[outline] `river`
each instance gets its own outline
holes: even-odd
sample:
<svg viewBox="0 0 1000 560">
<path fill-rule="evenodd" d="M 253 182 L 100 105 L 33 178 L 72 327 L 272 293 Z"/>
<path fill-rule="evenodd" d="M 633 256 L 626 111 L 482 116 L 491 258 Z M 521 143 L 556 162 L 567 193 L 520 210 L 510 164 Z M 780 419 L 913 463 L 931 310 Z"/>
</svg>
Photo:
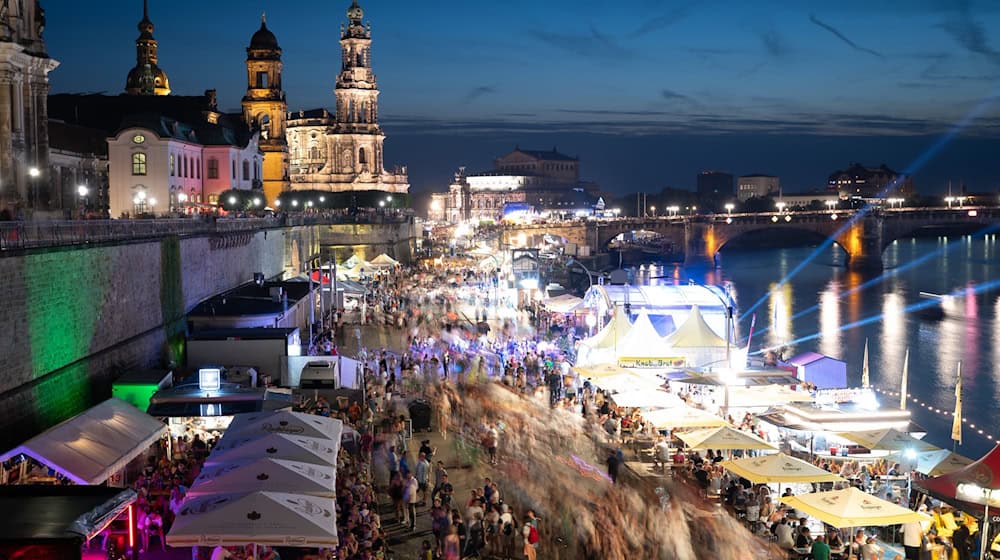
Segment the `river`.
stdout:
<svg viewBox="0 0 1000 560">
<path fill-rule="evenodd" d="M 658 266 L 647 273 L 651 283 L 672 282 L 674 277 L 690 277 L 705 283 L 730 282 L 739 312 L 738 337 L 745 340 L 754 313 L 757 317 L 751 349 L 785 345 L 785 358 L 806 351 L 820 352 L 847 361 L 849 385 L 860 386 L 864 345 L 868 341 L 871 385 L 899 392 L 905 352 L 910 349 L 908 392 L 925 406 L 910 401 L 914 420 L 928 430 L 927 441 L 950 450 L 951 414 L 954 408 L 958 362 L 962 361 L 964 431 L 959 453 L 978 459 L 994 445 L 985 435 L 1000 436 L 1000 326 L 1000 287 L 986 285 L 1000 278 L 1000 247 L 996 234 L 984 237 L 960 236 L 897 240 L 884 251 L 884 272 L 856 272 L 845 269 L 846 254 L 836 245 L 820 249 L 812 247 L 725 250 L 720 255 L 721 267 L 715 270 L 674 270 L 674 265 Z M 934 319 L 905 309 L 926 300 L 919 292 L 959 295 L 943 299 L 944 318 Z M 879 398 L 898 407 L 898 397 L 883 396 Z M 807 264 L 781 285 L 797 266 L 808 260 Z"/>
</svg>

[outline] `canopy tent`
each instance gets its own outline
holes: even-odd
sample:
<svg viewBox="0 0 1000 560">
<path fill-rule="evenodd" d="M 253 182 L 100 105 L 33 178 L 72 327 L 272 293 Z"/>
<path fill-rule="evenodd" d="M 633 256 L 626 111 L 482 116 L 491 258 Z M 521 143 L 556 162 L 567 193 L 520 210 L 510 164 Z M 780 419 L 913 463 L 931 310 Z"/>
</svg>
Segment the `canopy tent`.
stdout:
<svg viewBox="0 0 1000 560">
<path fill-rule="evenodd" d="M 780 501 L 792 507 L 797 511 L 809 515 L 837 528 L 856 527 L 884 526 L 915 522 L 929 521 L 930 517 L 871 495 L 853 487 L 840 490 L 814 493 L 795 496 L 782 497 Z"/>
<path fill-rule="evenodd" d="M 165 424 L 121 400 L 113 397 L 78 415 L 55 426 L 0 456 L 0 461 L 5 461 L 12 457 L 23 454 L 49 467 L 78 484 L 100 484 L 127 465 L 130 461 L 144 452 L 169 430 Z"/>
<path fill-rule="evenodd" d="M 612 363 L 617 361 L 617 348 L 620 343 L 625 340 L 632 325 L 622 308 L 616 308 L 613 316 L 603 329 L 593 336 L 581 341 L 577 356 L 577 363 L 584 365 L 606 363 Z"/>
<path fill-rule="evenodd" d="M 940 449 L 935 451 L 922 452 L 917 455 L 915 470 L 927 476 L 937 476 L 954 472 L 971 464 L 974 460 L 945 449 Z"/>
<path fill-rule="evenodd" d="M 253 491 L 277 491 L 333 498 L 335 494 L 336 469 L 330 466 L 267 458 L 257 459 L 249 458 L 228 463 L 218 464 L 205 468 L 194 482 L 188 493 L 194 495 L 235 493 Z"/>
<path fill-rule="evenodd" d="M 729 424 L 724 419 L 708 412 L 685 404 L 674 408 L 653 410 L 642 413 L 644 419 L 658 429 L 698 428 L 717 427 L 727 426 Z"/>
<path fill-rule="evenodd" d="M 699 306 L 691 306 L 690 316 L 677 329 L 663 340 L 665 345 L 676 349 L 676 353 L 684 355 L 688 364 L 694 367 L 701 367 L 712 364 L 726 363 L 726 340 L 716 334 L 706 322 L 700 311 Z"/>
<path fill-rule="evenodd" d="M 567 314 L 574 313 L 578 311 L 588 311 L 583 306 L 583 299 L 569 294 L 562 295 L 542 300 L 541 304 L 549 311 L 554 313 Z"/>
<path fill-rule="evenodd" d="M 208 464 L 224 463 L 246 458 L 273 458 L 325 465 L 336 465 L 340 445 L 339 441 L 296 435 L 277 433 L 267 433 L 263 435 L 251 433 L 232 435 L 236 437 L 224 436 L 212 451 L 207 460 Z"/>
<path fill-rule="evenodd" d="M 390 268 L 401 264 L 396 260 L 389 256 L 385 253 L 382 253 L 370 261 L 369 264 L 372 266 L 382 268 Z"/>
<path fill-rule="evenodd" d="M 352 280 L 348 280 L 338 280 L 338 290 L 343 290 L 346 295 L 351 295 L 356 296 L 368 293 L 368 289 L 364 286 Z"/>
<path fill-rule="evenodd" d="M 335 441 L 340 441 L 343 431 L 343 424 L 342 420 L 287 410 L 282 411 L 241 414 L 235 415 L 226 432 L 226 437 L 247 436 L 255 436 L 268 433 L 279 433 L 329 439 Z"/>
<path fill-rule="evenodd" d="M 186 498 L 166 538 L 168 544 L 175 547 L 186 546 L 224 546 L 254 544 L 303 547 L 337 546 L 336 517 L 333 499 L 278 492 L 252 492 L 248 493 L 193 496 Z"/>
<path fill-rule="evenodd" d="M 618 358 L 667 358 L 672 357 L 671 349 L 657 331 L 645 310 L 641 310 L 629 330 L 624 340 L 619 342 L 617 352 Z"/>
<path fill-rule="evenodd" d="M 345 278 L 359 278 L 364 271 L 371 269 L 370 263 L 360 258 L 356 254 L 353 255 L 337 267 L 337 273 L 338 279 Z"/>
<path fill-rule="evenodd" d="M 748 457 L 721 462 L 720 465 L 729 471 L 748 480 L 754 484 L 773 483 L 839 482 L 845 479 L 800 459 L 779 452 L 759 457 Z"/>
<path fill-rule="evenodd" d="M 892 428 L 851 432 L 837 432 L 836 435 L 856 443 L 871 450 L 905 451 L 910 450 L 918 452 L 933 451 L 940 449 L 927 442 L 915 438 L 909 434 Z"/>
<path fill-rule="evenodd" d="M 695 430 L 676 434 L 686 444 L 693 449 L 725 449 L 729 450 L 736 449 L 754 449 L 775 450 L 773 446 L 757 436 L 749 432 L 745 432 L 727 425 L 720 427 Z"/>
<path fill-rule="evenodd" d="M 617 406 L 631 408 L 668 408 L 680 406 L 683 402 L 674 394 L 658 390 L 636 390 L 627 392 L 614 394 L 609 397 Z"/>
<path fill-rule="evenodd" d="M 991 511 L 1000 511 L 1000 445 L 996 445 L 989 453 L 978 460 L 955 471 L 928 479 L 914 482 L 917 487 L 934 497 L 956 506 L 965 511 L 981 513 L 988 498 Z"/>
</svg>

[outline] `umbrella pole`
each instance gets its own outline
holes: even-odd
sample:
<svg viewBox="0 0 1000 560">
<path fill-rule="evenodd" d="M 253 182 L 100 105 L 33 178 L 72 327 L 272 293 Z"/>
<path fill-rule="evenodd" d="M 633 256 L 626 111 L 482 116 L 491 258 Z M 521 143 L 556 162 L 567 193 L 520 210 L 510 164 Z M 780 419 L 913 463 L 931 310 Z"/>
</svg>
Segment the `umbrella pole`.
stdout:
<svg viewBox="0 0 1000 560">
<path fill-rule="evenodd" d="M 985 511 L 981 533 L 980 559 L 984 560 L 988 545 L 989 539 L 989 506 L 992 490 L 988 488 L 987 493 L 987 497 L 985 507 Z"/>
<path fill-rule="evenodd" d="M 252 555 L 253 560 L 257 560 L 258 556 L 258 551 L 257 544 L 255 543 L 253 543 L 253 557 Z"/>
</svg>

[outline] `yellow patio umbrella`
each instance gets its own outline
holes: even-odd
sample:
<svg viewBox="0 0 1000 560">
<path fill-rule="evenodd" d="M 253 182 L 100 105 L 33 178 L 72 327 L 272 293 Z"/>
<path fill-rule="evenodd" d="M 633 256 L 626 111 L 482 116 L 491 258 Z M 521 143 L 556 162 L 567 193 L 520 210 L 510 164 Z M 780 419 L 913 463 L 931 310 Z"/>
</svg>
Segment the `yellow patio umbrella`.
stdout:
<svg viewBox="0 0 1000 560">
<path fill-rule="evenodd" d="M 773 446 L 751 433 L 738 430 L 728 425 L 720 427 L 696 430 L 676 434 L 680 439 L 693 449 L 725 449 L 729 450 L 740 449 L 775 450 Z"/>
<path fill-rule="evenodd" d="M 904 451 L 911 450 L 918 452 L 935 451 L 941 449 L 929 443 L 915 438 L 909 434 L 892 428 L 887 429 L 869 430 L 849 432 L 837 432 L 836 435 L 854 442 L 872 450 Z"/>
<path fill-rule="evenodd" d="M 755 484 L 778 483 L 838 482 L 845 479 L 800 459 L 779 452 L 774 454 L 757 457 L 747 457 L 733 460 L 723 461 L 720 465 L 729 471 L 746 479 Z"/>
<path fill-rule="evenodd" d="M 647 411 L 642 414 L 644 419 L 658 429 L 695 428 L 718 427 L 729 425 L 724 419 L 709 412 L 686 405 L 676 407 Z"/>
<path fill-rule="evenodd" d="M 854 487 L 839 490 L 805 494 L 797 496 L 782 497 L 780 501 L 792 507 L 797 511 L 816 518 L 825 523 L 838 528 L 854 527 L 886 526 L 914 522 L 930 521 L 930 517 L 866 493 Z"/>
<path fill-rule="evenodd" d="M 581 378 L 597 381 L 604 378 L 622 375 L 630 375 L 640 377 L 630 371 L 615 364 L 605 363 L 596 365 L 584 366 L 576 366 L 572 369 L 577 372 Z"/>
<path fill-rule="evenodd" d="M 973 463 L 973 460 L 948 450 L 940 449 L 939 450 L 919 453 L 917 457 L 916 471 L 929 476 L 936 476 L 956 471 Z"/>
</svg>

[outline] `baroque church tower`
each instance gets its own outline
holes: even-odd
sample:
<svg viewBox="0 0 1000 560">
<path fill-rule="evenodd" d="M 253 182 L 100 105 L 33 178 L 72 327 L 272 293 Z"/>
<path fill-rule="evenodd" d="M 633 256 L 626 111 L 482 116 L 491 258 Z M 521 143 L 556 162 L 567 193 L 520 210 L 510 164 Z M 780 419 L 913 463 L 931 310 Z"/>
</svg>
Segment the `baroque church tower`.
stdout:
<svg viewBox="0 0 1000 560">
<path fill-rule="evenodd" d="M 347 27 L 341 26 L 341 67 L 335 81 L 336 110 L 332 115 L 325 108 L 289 113 L 288 134 L 292 190 L 358 191 L 369 190 L 404 193 L 409 189 L 405 166 L 387 172 L 384 167 L 383 149 L 384 135 L 378 121 L 378 86 L 372 67 L 371 44 L 371 25 L 362 23 L 364 12 L 355 0 L 347 11 Z"/>
<path fill-rule="evenodd" d="M 169 95 L 170 89 L 166 73 L 157 65 L 158 59 L 157 51 L 159 46 L 153 35 L 154 26 L 148 15 L 148 0 L 143 0 L 143 18 L 137 25 L 140 35 L 136 40 L 137 64 L 128 74 L 125 90 L 130 95 Z"/>
<path fill-rule="evenodd" d="M 262 178 L 264 192 L 268 205 L 272 205 L 280 193 L 287 189 L 289 183 L 288 164 L 288 149 L 286 138 L 287 105 L 282 87 L 282 73 L 281 50 L 275 36 L 266 26 L 266 17 L 262 15 L 260 29 L 255 32 L 247 49 L 247 91 L 242 100 L 243 119 L 251 128 L 260 130 L 260 147 L 264 154 Z"/>
</svg>

